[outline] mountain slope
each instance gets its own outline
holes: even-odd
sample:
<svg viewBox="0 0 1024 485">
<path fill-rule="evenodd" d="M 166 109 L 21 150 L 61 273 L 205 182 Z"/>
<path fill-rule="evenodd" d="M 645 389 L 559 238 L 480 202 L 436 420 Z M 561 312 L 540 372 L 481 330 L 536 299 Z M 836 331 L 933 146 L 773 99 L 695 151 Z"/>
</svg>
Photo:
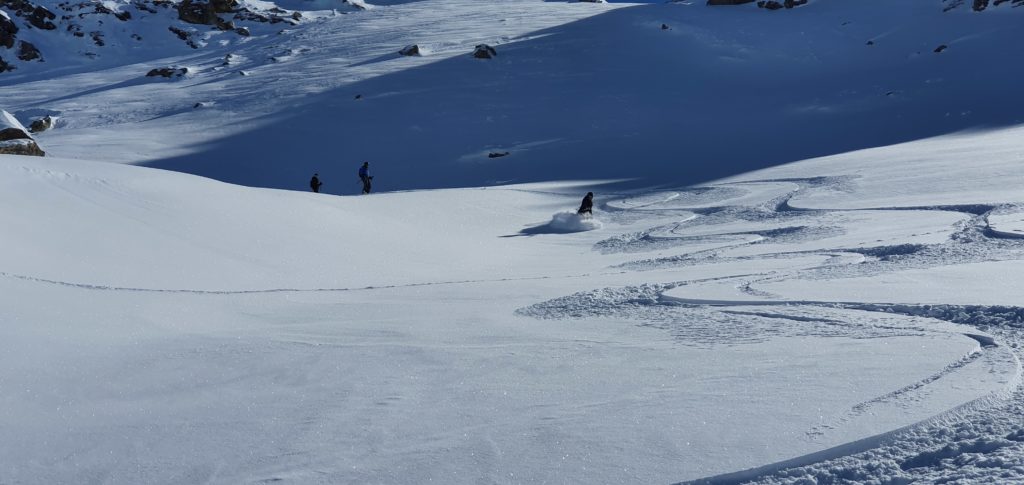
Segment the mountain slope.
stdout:
<svg viewBox="0 0 1024 485">
<path fill-rule="evenodd" d="M 944 12 L 925 2 L 818 2 L 776 14 L 753 7 L 709 7 L 679 4 L 635 6 L 522 2 L 504 12 L 478 2 L 425 1 L 319 18 L 272 35 L 157 62 L 21 84 L 18 92 L 0 94 L 0 104 L 23 115 L 60 112 L 65 126 L 40 138 L 49 152 L 174 169 L 247 185 L 301 189 L 309 175 L 319 171 L 334 194 L 358 191 L 353 172 L 361 160 L 374 161 L 380 189 L 444 187 L 587 177 L 692 183 L 813 156 L 910 140 L 964 129 L 1017 123 L 1021 96 L 1015 82 L 1021 48 L 1017 9 L 1001 8 L 1002 15 L 977 14 L 965 9 Z M 176 81 L 145 81 L 141 74 L 153 67 L 172 64 L 192 67 L 190 75 Z M 499 56 L 487 61 L 468 56 L 479 42 L 495 45 Z M 405 58 L 396 52 L 411 43 L 422 45 L 425 57 Z M 161 143 L 163 133 L 179 134 L 174 144 Z"/>
</svg>

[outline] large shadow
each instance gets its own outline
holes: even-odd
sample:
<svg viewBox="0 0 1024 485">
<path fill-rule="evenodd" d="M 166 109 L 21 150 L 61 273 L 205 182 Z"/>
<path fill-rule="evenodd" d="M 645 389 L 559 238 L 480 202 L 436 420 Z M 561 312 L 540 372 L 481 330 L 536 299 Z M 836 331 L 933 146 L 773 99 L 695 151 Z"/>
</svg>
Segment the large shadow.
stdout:
<svg viewBox="0 0 1024 485">
<path fill-rule="evenodd" d="M 370 161 L 376 190 L 457 187 L 558 180 L 633 178 L 632 186 L 688 185 L 807 158 L 924 138 L 962 130 L 1020 123 L 1024 115 L 1020 82 L 1024 67 L 1010 60 L 1024 58 L 1024 29 L 1015 29 L 1016 15 L 970 16 L 928 8 L 919 15 L 876 19 L 882 5 L 842 10 L 820 3 L 774 15 L 757 8 L 717 8 L 664 4 L 625 8 L 530 35 L 527 40 L 499 45 L 496 59 L 481 60 L 465 55 L 370 79 L 306 98 L 306 104 L 267 118 L 261 127 L 204 145 L 191 155 L 152 161 L 149 166 L 197 174 L 245 185 L 303 190 L 311 173 L 319 171 L 326 193 L 358 193 L 357 169 L 362 161 Z M 950 44 L 942 53 L 932 52 L 939 43 Z"/>
</svg>

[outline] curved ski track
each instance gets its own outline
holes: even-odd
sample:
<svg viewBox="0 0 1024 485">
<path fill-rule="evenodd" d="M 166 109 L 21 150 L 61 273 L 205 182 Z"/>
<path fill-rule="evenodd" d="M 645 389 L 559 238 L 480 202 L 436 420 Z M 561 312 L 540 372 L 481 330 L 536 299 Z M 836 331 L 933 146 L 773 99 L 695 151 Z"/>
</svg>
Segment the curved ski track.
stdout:
<svg viewBox="0 0 1024 485">
<path fill-rule="evenodd" d="M 1024 480 L 1024 425 L 1018 421 L 1024 407 L 1021 364 L 1024 322 L 1024 307 L 921 305 L 911 303 L 782 301 L 756 287 L 762 283 L 793 278 L 828 279 L 875 275 L 914 268 L 926 268 L 974 262 L 1024 259 L 1024 242 L 1020 235 L 994 230 L 988 219 L 994 213 L 1021 211 L 1020 204 L 976 204 L 854 209 L 803 209 L 790 205 L 792 197 L 803 190 L 846 190 L 850 177 L 818 177 L 805 179 L 772 179 L 733 183 L 625 199 L 604 205 L 610 216 L 634 221 L 638 212 L 680 215 L 680 220 L 636 233 L 614 236 L 596 244 L 594 249 L 606 253 L 639 253 L 705 243 L 716 246 L 661 258 L 632 260 L 614 268 L 643 271 L 734 261 L 825 256 L 825 264 L 752 275 L 727 277 L 744 293 L 768 300 L 706 302 L 663 297 L 664 292 L 681 286 L 700 285 L 723 278 L 591 290 L 521 308 L 517 313 L 535 318 L 556 319 L 613 315 L 668 330 L 683 344 L 709 346 L 765 340 L 777 335 L 905 335 L 931 331 L 919 322 L 932 319 L 975 326 L 982 334 L 963 333 L 979 342 L 979 348 L 924 379 L 858 404 L 806 433 L 809 437 L 868 412 L 876 404 L 903 400 L 911 406 L 916 392 L 993 352 L 1002 352 L 1016 363 L 1016 376 L 1003 390 L 960 405 L 916 424 L 774 464 L 697 480 L 688 483 L 830 483 L 851 482 L 898 483 L 958 479 L 989 483 Z M 945 242 L 934 244 L 898 244 L 865 248 L 829 248 L 739 256 L 722 255 L 732 248 L 775 242 L 806 242 L 842 233 L 841 228 L 822 225 L 829 215 L 870 211 L 944 211 L 964 214 Z M 788 184 L 794 187 L 785 194 L 751 205 L 730 205 L 730 199 L 742 198 L 742 189 L 755 184 Z M 692 236 L 692 231 L 737 221 L 765 224 L 772 227 L 749 232 L 707 231 Z M 836 308 L 863 315 L 857 319 L 821 317 Z M 780 308 L 779 312 L 729 310 L 738 306 Z M 879 326 L 874 314 L 905 323 Z"/>
</svg>

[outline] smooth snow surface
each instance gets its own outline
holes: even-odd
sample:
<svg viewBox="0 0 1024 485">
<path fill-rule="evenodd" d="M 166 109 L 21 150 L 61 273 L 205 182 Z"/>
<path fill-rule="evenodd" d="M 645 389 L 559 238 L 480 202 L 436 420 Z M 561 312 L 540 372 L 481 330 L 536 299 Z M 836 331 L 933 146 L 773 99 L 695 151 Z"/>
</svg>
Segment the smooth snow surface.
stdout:
<svg viewBox="0 0 1024 485">
<path fill-rule="evenodd" d="M 781 466 L 810 465 L 807 474 L 825 473 L 812 463 L 832 458 L 866 476 L 926 476 L 957 456 L 922 458 L 951 442 L 974 453 L 999 452 L 1004 465 L 976 472 L 1014 475 L 1015 409 L 1021 403 L 1015 308 L 1019 301 L 1016 271 L 1024 242 L 986 230 L 989 212 L 1013 213 L 1013 205 L 989 198 L 1006 180 L 992 176 L 961 204 L 929 187 L 904 187 L 907 209 L 793 209 L 793 199 L 873 194 L 871 180 L 843 172 L 846 161 L 810 160 L 801 180 L 774 174 L 660 192 L 596 193 L 602 226 L 583 232 L 539 231 L 555 207 L 571 207 L 592 184 L 545 184 L 345 197 L 238 187 L 192 176 L 135 167 L 47 158 L 3 156 L 3 222 L 12 251 L 2 253 L 5 318 L 0 351 L 6 393 L 2 426 L 12 438 L 0 447 L 14 482 L 66 482 L 87 476 L 117 483 L 185 481 L 402 482 L 672 482 L 705 478 L 783 480 Z M 860 153 L 866 161 L 912 150 L 931 161 L 932 140 Z M 957 137 L 965 151 L 989 149 L 992 135 Z M 967 433 L 952 438 L 939 431 L 969 421 Z M 971 448 L 960 441 L 996 440 L 998 446 Z M 1020 162 L 1011 156 L 989 165 L 1000 170 Z M 930 197 L 942 204 L 920 209 L 917 200 Z M 907 167 L 891 166 L 891 180 Z"/>
<path fill-rule="evenodd" d="M 86 59 L 73 52 L 0 75 L 0 105 L 25 123 L 43 115 L 60 116 L 56 127 L 36 136 L 48 157 L 0 157 L 0 483 L 743 483 L 1024 483 L 1024 389 L 1021 385 L 1024 148 L 1020 8 L 942 11 L 943 2 L 821 1 L 778 13 L 747 6 L 710 9 L 703 1 L 641 5 L 525 0 L 378 0 L 365 8 L 320 1 L 281 3 L 304 13 L 298 25 L 263 25 L 247 38 L 204 30 L 200 50 L 162 42 L 130 49 L 111 27 L 109 54 Z M 356 197 L 360 161 L 369 161 L 375 193 Z M 189 67 L 189 75 L 172 79 L 142 78 L 151 67 Z M 596 193 L 592 219 L 573 213 L 587 191 Z M 468 56 L 480 42 L 497 48 L 495 60 Z M 167 36 L 157 15 L 137 24 Z M 419 44 L 423 56 L 399 57 L 398 48 Z M 325 193 L 304 190 L 317 171 Z M 60 52 L 59 37 L 47 37 L 46 52 Z"/>
</svg>

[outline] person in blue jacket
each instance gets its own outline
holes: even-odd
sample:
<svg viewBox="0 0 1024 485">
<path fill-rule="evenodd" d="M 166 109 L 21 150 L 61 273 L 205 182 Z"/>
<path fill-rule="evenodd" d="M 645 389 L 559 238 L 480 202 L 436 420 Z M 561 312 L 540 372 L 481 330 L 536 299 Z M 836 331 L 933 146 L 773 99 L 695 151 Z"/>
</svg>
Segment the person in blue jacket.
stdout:
<svg viewBox="0 0 1024 485">
<path fill-rule="evenodd" d="M 362 182 L 363 186 L 362 191 L 363 194 L 369 194 L 371 190 L 371 184 L 373 177 L 368 175 L 368 162 L 364 162 L 359 171 L 359 177 Z"/>
</svg>

